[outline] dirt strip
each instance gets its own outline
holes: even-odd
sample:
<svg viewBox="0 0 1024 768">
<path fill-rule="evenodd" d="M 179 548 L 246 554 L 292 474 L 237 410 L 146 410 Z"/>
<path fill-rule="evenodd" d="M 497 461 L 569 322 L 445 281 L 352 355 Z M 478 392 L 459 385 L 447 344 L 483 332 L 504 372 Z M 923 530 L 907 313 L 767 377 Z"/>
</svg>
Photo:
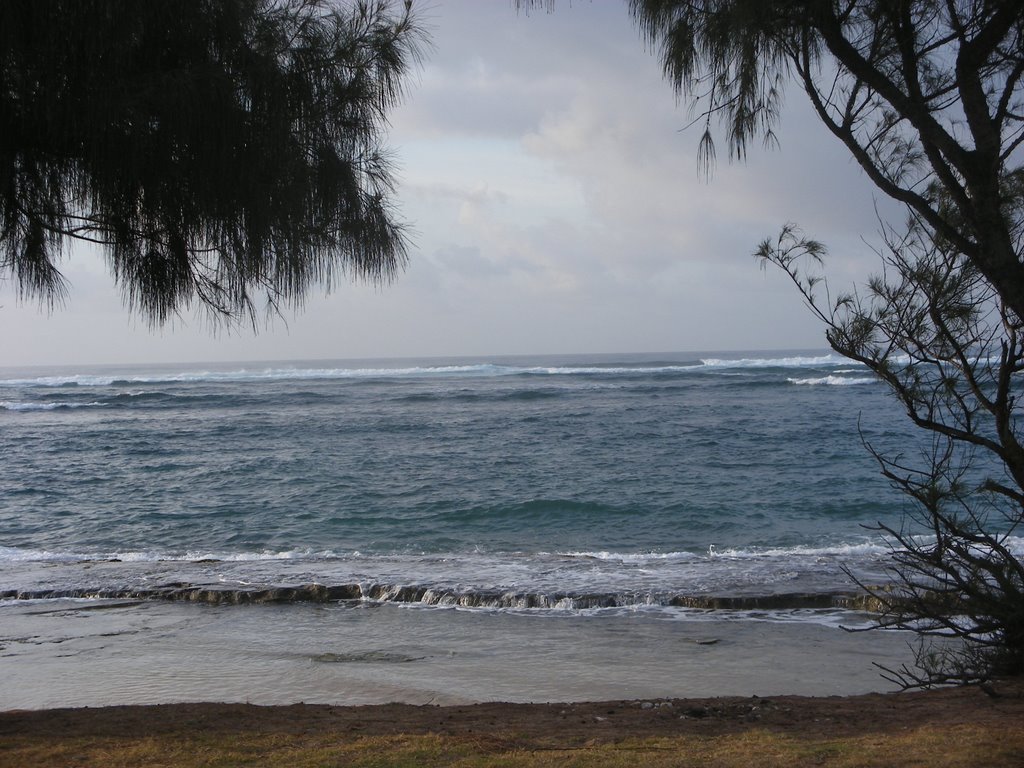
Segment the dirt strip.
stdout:
<svg viewBox="0 0 1024 768">
<path fill-rule="evenodd" d="M 536 704 L 489 703 L 446 707 L 395 704 L 352 707 L 316 705 L 265 706 L 203 703 L 0 712 L 0 735 L 48 738 L 103 737 L 224 732 L 269 734 L 346 733 L 370 736 L 400 734 L 515 734 L 539 743 L 549 742 L 564 745 L 606 742 L 645 736 L 716 735 L 740 732 L 754 728 L 800 736 L 838 736 L 893 732 L 923 726 L 974 724 L 1019 730 L 1024 722 L 1024 680 L 1001 681 L 983 690 L 975 687 L 923 692 L 816 698 L 791 696 Z"/>
</svg>

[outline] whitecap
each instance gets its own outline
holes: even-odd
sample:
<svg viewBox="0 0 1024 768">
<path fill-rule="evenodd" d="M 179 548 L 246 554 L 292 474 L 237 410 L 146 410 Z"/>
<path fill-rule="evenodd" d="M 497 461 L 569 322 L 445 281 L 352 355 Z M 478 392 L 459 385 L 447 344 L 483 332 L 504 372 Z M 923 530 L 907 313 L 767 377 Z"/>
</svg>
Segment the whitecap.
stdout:
<svg viewBox="0 0 1024 768">
<path fill-rule="evenodd" d="M 656 562 L 681 561 L 699 559 L 700 555 L 688 552 L 676 552 L 658 553 L 654 552 L 636 553 L 629 553 L 602 551 L 569 551 L 555 553 L 558 557 L 584 559 L 633 564 L 642 564 Z"/>
<path fill-rule="evenodd" d="M 338 554 L 331 551 L 314 552 L 308 549 L 299 549 L 275 551 L 267 550 L 256 552 L 228 552 L 208 551 L 168 552 L 152 550 L 89 552 L 85 551 L 30 549 L 0 546 L 0 562 L 51 562 L 60 563 L 121 561 L 125 563 L 192 562 L 213 561 L 241 563 L 271 561 L 316 560 L 338 558 Z"/>
<path fill-rule="evenodd" d="M 104 407 L 105 403 L 97 402 L 80 403 L 76 402 L 56 402 L 44 403 L 26 402 L 0 401 L 0 409 L 12 411 L 48 411 L 60 409 L 72 409 L 92 407 Z"/>
<path fill-rule="evenodd" d="M 693 371 L 700 366 L 694 365 L 669 365 L 665 366 L 574 366 L 507 368 L 508 373 L 516 374 L 563 375 L 639 375 L 665 373 L 676 373 Z"/>
<path fill-rule="evenodd" d="M 770 558 L 787 558 L 848 557 L 883 556 L 891 553 L 891 548 L 881 540 L 877 541 L 856 543 L 838 543 L 833 545 L 817 546 L 798 545 L 791 547 L 761 548 L 757 547 L 741 548 L 715 548 L 713 556 L 719 558 L 751 559 Z"/>
<path fill-rule="evenodd" d="M 834 375 L 823 376 L 825 377 L 811 378 L 787 378 L 787 382 L 798 385 L 806 385 L 815 386 L 819 385 L 836 386 L 847 386 L 871 384 L 879 383 L 879 379 L 872 377 L 846 377 Z"/>
<path fill-rule="evenodd" d="M 849 359 L 833 354 L 828 354 L 819 356 L 797 356 L 777 358 L 750 358 L 728 359 L 710 358 L 700 360 L 703 366 L 709 368 L 756 368 L 779 367 L 817 367 L 844 364 L 850 364 Z"/>
</svg>

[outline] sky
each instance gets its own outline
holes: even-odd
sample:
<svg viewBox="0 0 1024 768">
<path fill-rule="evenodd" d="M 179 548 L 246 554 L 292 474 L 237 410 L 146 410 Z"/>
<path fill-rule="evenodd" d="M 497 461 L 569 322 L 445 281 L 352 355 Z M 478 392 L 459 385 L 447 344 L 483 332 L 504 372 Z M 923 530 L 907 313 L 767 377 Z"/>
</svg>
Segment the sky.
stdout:
<svg viewBox="0 0 1024 768">
<path fill-rule="evenodd" d="M 0 284 L 0 366 L 594 353 L 811 349 L 826 347 L 822 329 L 783 273 L 761 269 L 752 256 L 757 244 L 791 221 L 829 247 L 827 274 L 834 287 L 847 289 L 877 270 L 878 213 L 899 218 L 899 210 L 881 197 L 839 143 L 817 121 L 801 91 L 787 94 L 774 150 L 754 144 L 744 162 L 729 162 L 724 141 L 711 179 L 702 175 L 696 158 L 701 127 L 685 128 L 694 115 L 675 96 L 628 14 L 626 3 L 607 0 L 560 2 L 554 12 L 519 13 L 511 0 L 430 0 L 415 7 L 432 43 L 401 104 L 392 114 L 388 137 L 398 176 L 397 210 L 411 231 L 410 264 L 392 284 L 345 283 L 310 293 L 303 309 L 252 328 L 214 329 L 201 313 L 187 314 L 156 330 L 126 308 L 97 250 L 77 245 L 61 265 L 71 291 L 65 304 L 50 313 L 33 302 L 20 303 L 9 282 Z"/>
</svg>

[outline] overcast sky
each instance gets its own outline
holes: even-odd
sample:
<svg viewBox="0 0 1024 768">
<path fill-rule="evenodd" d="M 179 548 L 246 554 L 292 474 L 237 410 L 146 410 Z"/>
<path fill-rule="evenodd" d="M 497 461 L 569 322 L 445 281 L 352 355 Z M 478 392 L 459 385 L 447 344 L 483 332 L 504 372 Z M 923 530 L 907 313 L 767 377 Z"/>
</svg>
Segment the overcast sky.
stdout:
<svg viewBox="0 0 1024 768">
<path fill-rule="evenodd" d="M 400 179 L 398 203 L 415 241 L 408 269 L 391 286 L 339 285 L 328 295 L 315 291 L 300 314 L 279 319 L 265 329 L 214 333 L 198 314 L 155 331 L 125 308 L 99 256 L 85 248 L 77 248 L 62 265 L 72 289 L 66 305 L 49 315 L 34 304 L 20 305 L 9 285 L 0 286 L 0 365 L 270 360 L 370 357 L 823 348 L 823 333 L 783 274 L 761 270 L 751 256 L 756 244 L 793 220 L 830 247 L 829 276 L 844 288 L 873 271 L 878 261 L 864 241 L 876 241 L 878 194 L 841 147 L 816 121 L 799 91 L 787 97 L 776 150 L 754 146 L 746 162 L 729 164 L 723 144 L 712 180 L 701 177 L 696 159 L 700 128 L 683 131 L 691 115 L 678 103 L 620 1 L 560 2 L 555 13 L 518 14 L 509 0 L 433 0 L 419 9 L 434 46 L 392 121 L 390 136 Z"/>
</svg>

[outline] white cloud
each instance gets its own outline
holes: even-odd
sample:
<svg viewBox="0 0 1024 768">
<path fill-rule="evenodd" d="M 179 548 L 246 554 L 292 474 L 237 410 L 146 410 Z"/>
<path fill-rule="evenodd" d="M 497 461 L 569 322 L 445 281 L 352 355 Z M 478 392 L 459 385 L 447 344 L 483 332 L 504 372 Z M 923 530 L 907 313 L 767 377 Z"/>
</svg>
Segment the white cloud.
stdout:
<svg viewBox="0 0 1024 768">
<path fill-rule="evenodd" d="M 96 255 L 74 253 L 67 266 L 74 287 L 68 308 L 49 317 L 14 302 L 10 286 L 0 286 L 0 350 L 6 363 L 275 359 L 426 355 L 777 348 L 821 346 L 822 334 L 783 275 L 761 272 L 750 255 L 758 242 L 792 219 L 833 248 L 832 269 L 840 282 L 862 277 L 875 259 L 859 238 L 875 231 L 873 190 L 839 145 L 817 124 L 798 94 L 790 94 L 780 131 L 781 149 L 770 153 L 753 146 L 746 164 L 720 162 L 710 183 L 700 177 L 696 157 L 697 131 L 679 132 L 688 119 L 634 30 L 624 3 L 560 3 L 555 13 L 517 14 L 511 3 L 439 2 L 426 13 L 436 47 L 393 120 L 390 135 L 400 170 L 399 201 L 415 241 L 409 270 L 391 286 L 339 285 L 329 296 L 311 295 L 304 311 L 254 336 L 246 330 L 212 336 L 200 317 L 188 317 L 157 333 L 127 313 Z"/>
</svg>

